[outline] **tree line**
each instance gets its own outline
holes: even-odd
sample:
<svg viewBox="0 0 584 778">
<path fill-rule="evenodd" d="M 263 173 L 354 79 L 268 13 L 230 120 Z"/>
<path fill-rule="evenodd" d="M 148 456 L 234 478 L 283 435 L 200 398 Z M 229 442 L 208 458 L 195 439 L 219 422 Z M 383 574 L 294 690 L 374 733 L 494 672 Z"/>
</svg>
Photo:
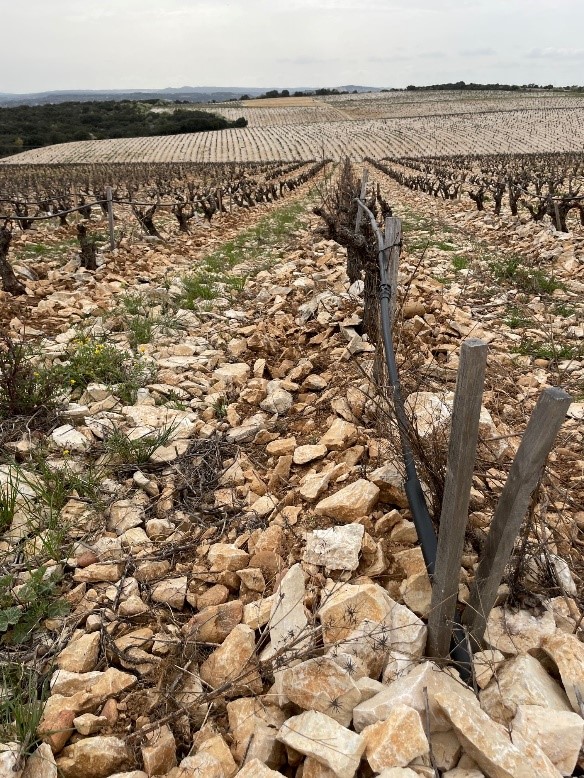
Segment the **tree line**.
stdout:
<svg viewBox="0 0 584 778">
<path fill-rule="evenodd" d="M 248 126 L 245 117 L 232 121 L 208 112 L 178 108 L 172 111 L 153 111 L 155 101 L 140 102 L 132 101 L 105 101 L 101 102 L 71 102 L 33 106 L 0 107 L 0 158 L 33 149 L 64 142 L 89 140 L 193 133 Z"/>
<path fill-rule="evenodd" d="M 584 87 L 577 86 L 563 87 L 555 87 L 551 84 L 545 85 L 539 85 L 535 83 L 520 85 L 493 83 L 489 84 L 467 83 L 464 81 L 446 83 L 422 86 L 408 85 L 405 91 L 520 91 L 537 89 L 550 90 L 558 89 L 564 91 L 584 91 Z M 390 90 L 393 91 L 404 91 L 402 90 Z"/>
</svg>

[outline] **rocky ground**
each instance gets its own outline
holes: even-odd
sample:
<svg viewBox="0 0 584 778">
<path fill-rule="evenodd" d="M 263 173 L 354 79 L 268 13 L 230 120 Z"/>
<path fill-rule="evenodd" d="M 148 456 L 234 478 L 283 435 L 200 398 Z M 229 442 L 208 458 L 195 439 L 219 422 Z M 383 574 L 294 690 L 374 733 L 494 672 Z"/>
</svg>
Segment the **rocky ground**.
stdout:
<svg viewBox="0 0 584 778">
<path fill-rule="evenodd" d="M 0 775 L 78 778 L 209 777 L 384 778 L 508 778 L 578 774 L 583 736 L 584 648 L 580 639 L 584 473 L 582 449 L 584 236 L 576 231 L 564 238 L 550 227 L 474 213 L 460 203 L 445 203 L 406 190 L 374 173 L 404 224 L 398 347 L 404 387 L 416 425 L 422 477 L 435 513 L 444 476 L 448 425 L 461 341 L 471 335 L 490 342 L 481 435 L 458 598 L 464 603 L 496 501 L 530 412 L 543 387 L 563 385 L 575 396 L 521 538 L 521 564 L 511 570 L 488 622 L 488 648 L 475 655 L 472 689 L 452 668 L 424 657 L 431 589 L 403 489 L 402 467 L 384 393 L 371 381 L 374 348 L 361 334 L 362 299 L 359 286 L 348 287 L 345 250 L 323 237 L 306 188 L 294 198 L 301 206 L 286 230 L 268 226 L 283 206 L 266 206 L 244 220 L 226 216 L 220 227 L 162 244 L 124 243 L 94 275 L 49 256 L 45 279 L 27 282 L 27 301 L 2 299 L 13 338 L 36 330 L 43 339 L 39 369 L 59 369 L 69 382 L 67 402 L 49 429 L 3 428 L 4 448 L 17 463 L 0 465 L 4 495 L 15 494 L 12 517 L 0 541 L 6 571 L 12 571 L 0 618 L 17 602 L 2 645 L 4 695 L 17 695 L 10 675 L 15 664 L 50 676 L 50 692 L 37 728 L 44 742 L 24 761 L 19 744 L 7 742 L 0 756 Z M 214 279 L 214 297 L 185 310 L 182 276 L 246 229 L 239 251 Z M 110 348 L 124 354 L 125 381 L 90 380 Z M 68 611 L 43 609 L 19 644 L 10 635 L 33 609 L 32 597 L 68 604 Z M 136 334 L 145 309 L 154 322 L 149 340 Z M 24 741 L 24 725 L 12 729 L 12 740 Z"/>
</svg>

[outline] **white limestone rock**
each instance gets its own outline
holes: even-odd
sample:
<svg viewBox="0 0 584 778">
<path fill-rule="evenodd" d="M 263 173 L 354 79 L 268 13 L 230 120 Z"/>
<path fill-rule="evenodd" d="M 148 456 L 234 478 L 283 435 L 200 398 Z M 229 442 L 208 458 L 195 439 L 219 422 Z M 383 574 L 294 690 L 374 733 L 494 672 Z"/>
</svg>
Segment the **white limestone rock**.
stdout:
<svg viewBox="0 0 584 778">
<path fill-rule="evenodd" d="M 340 570 L 355 571 L 359 565 L 359 556 L 365 530 L 362 524 L 346 524 L 308 533 L 303 557 L 303 561 L 310 564 L 320 565 L 330 570 Z"/>
<path fill-rule="evenodd" d="M 310 711 L 289 718 L 279 730 L 278 739 L 286 745 L 307 756 L 311 756 L 332 771 L 337 778 L 354 778 L 366 745 L 365 739 L 361 736 L 342 726 L 332 718 L 316 711 Z"/>
<path fill-rule="evenodd" d="M 380 492 L 379 488 L 369 481 L 364 479 L 359 479 L 321 501 L 315 507 L 315 514 L 325 516 L 349 523 L 364 516 L 368 516 L 375 506 L 379 498 Z"/>
</svg>

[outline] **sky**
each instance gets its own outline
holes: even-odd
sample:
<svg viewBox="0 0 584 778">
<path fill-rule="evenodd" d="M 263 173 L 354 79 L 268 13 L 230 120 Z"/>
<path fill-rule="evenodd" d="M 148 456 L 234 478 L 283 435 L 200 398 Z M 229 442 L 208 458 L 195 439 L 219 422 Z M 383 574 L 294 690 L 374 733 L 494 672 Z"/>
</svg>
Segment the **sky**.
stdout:
<svg viewBox="0 0 584 778">
<path fill-rule="evenodd" d="M 468 82 L 533 83 L 560 85 L 584 84 L 584 4 L 583 0 L 337 0 L 88 0 L 27 0 L 23 2 L 0 0 L 0 18 L 4 34 L 0 51 L 0 92 L 30 92 L 67 89 L 118 89 L 193 86 L 286 87 L 311 87 L 353 84 L 381 87 L 400 87 L 463 80 Z"/>
</svg>

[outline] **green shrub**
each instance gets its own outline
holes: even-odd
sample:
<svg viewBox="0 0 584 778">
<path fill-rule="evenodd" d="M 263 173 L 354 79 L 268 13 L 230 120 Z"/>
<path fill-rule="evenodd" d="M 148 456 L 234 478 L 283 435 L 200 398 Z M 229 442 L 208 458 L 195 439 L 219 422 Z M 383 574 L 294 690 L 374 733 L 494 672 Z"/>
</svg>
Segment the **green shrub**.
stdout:
<svg viewBox="0 0 584 778">
<path fill-rule="evenodd" d="M 0 421 L 20 416 L 37 417 L 37 422 L 56 406 L 63 391 L 54 370 L 45 368 L 40 362 L 38 354 L 31 345 L 15 342 L 6 336 L 0 343 Z"/>
<path fill-rule="evenodd" d="M 0 698 L 0 742 L 18 742 L 22 756 L 28 756 L 40 742 L 37 732 L 42 715 L 45 703 L 50 694 L 49 676 L 42 677 L 35 669 L 24 665 L 20 661 L 3 662 L 0 671 L 0 687 L 2 691 Z"/>
<path fill-rule="evenodd" d="M 64 383 L 71 388 L 84 390 L 90 383 L 101 383 L 111 388 L 113 393 L 126 403 L 134 404 L 138 389 L 153 380 L 156 368 L 113 345 L 97 338 L 85 338 L 74 342 L 75 351 L 71 354 L 67 363 L 61 367 L 61 373 Z"/>
<path fill-rule="evenodd" d="M 28 580 L 22 587 L 15 588 L 15 577 L 11 574 L 0 577 L 0 633 L 4 633 L 1 642 L 15 644 L 25 643 L 31 636 L 34 629 L 38 629 L 39 624 L 46 619 L 65 615 L 69 609 L 68 604 L 57 597 L 57 590 L 62 575 L 58 572 L 48 573 L 47 567 L 42 566 L 32 571 Z"/>
<path fill-rule="evenodd" d="M 108 435 L 104 442 L 106 451 L 118 464 L 139 465 L 146 464 L 152 455 L 159 447 L 168 445 L 177 426 L 175 424 L 135 439 L 131 439 L 122 430 L 116 429 Z"/>
</svg>

